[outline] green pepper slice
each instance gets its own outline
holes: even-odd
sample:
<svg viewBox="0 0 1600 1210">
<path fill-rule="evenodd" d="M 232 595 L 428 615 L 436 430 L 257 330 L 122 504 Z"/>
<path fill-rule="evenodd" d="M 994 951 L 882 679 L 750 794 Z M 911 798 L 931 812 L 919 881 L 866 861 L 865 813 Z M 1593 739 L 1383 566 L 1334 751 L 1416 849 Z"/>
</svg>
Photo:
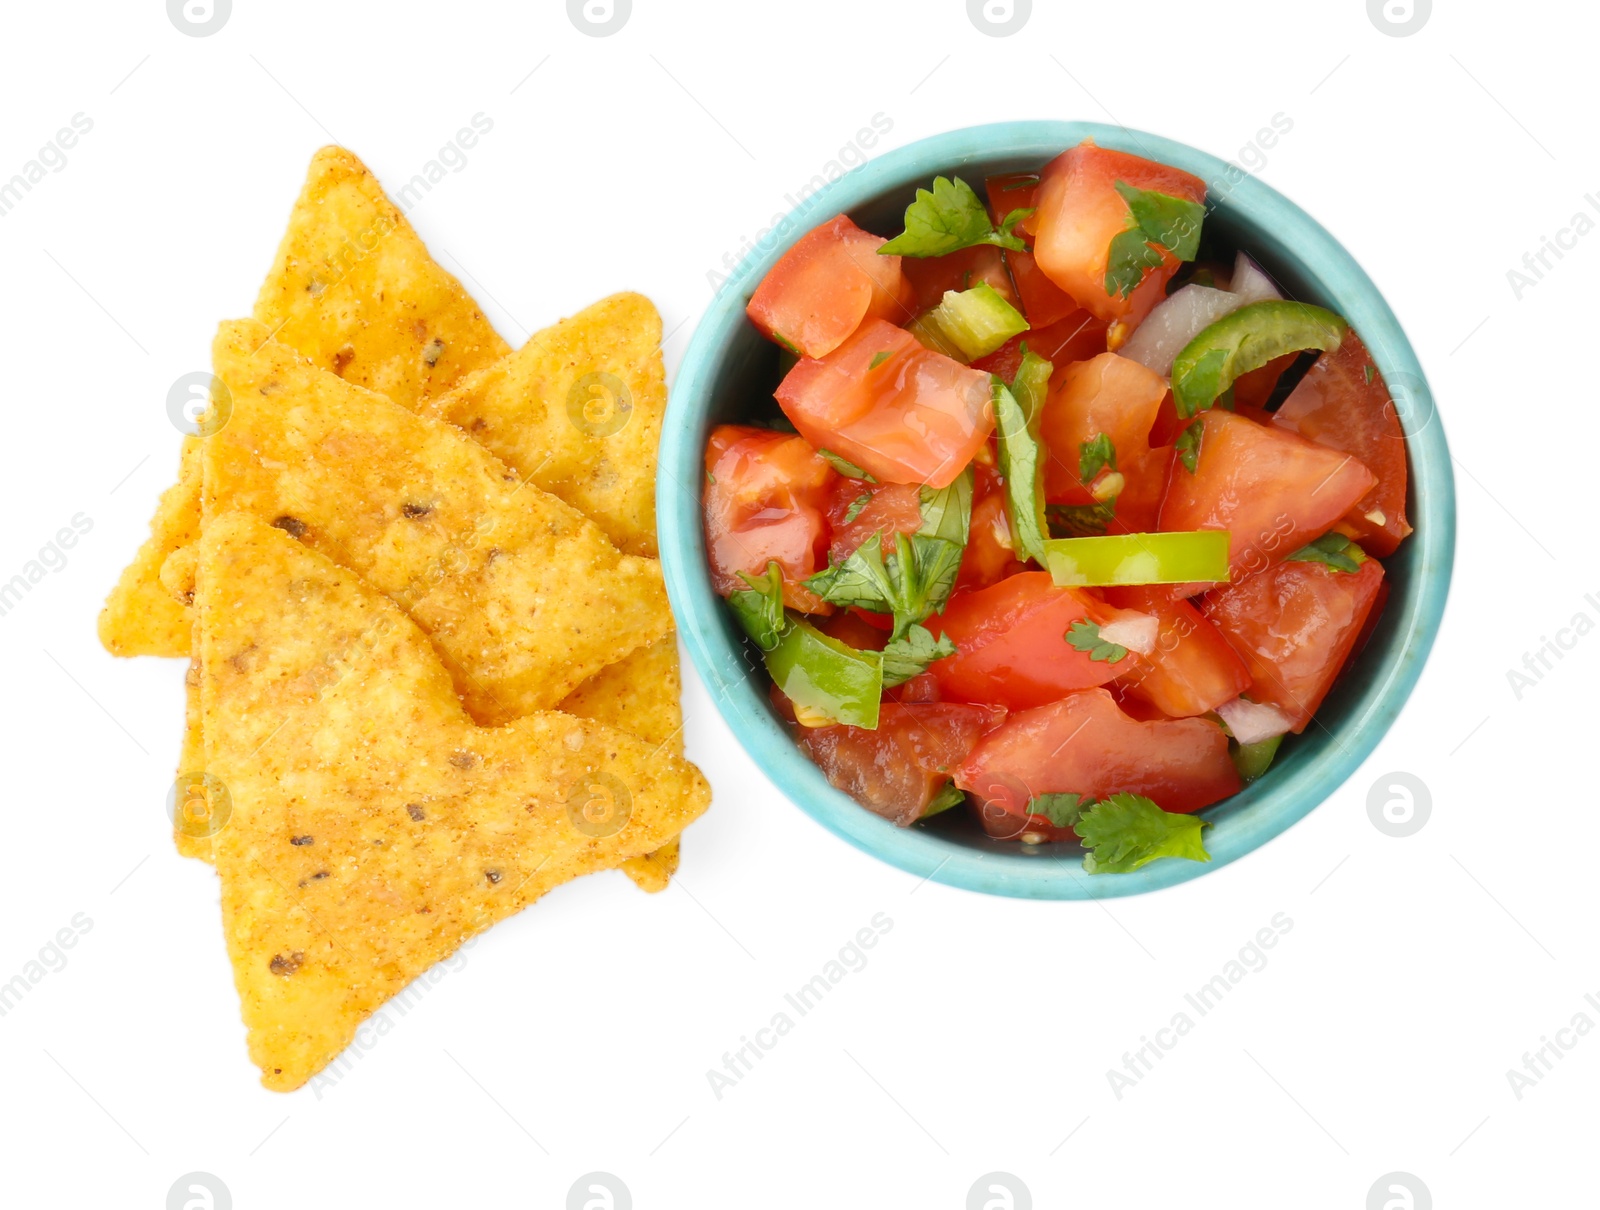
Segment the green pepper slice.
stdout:
<svg viewBox="0 0 1600 1210">
<path fill-rule="evenodd" d="M 1348 328 L 1344 320 L 1332 312 L 1310 304 L 1280 300 L 1265 300 L 1244 306 L 1203 329 L 1178 354 L 1172 366 L 1171 379 L 1175 405 L 1180 417 L 1189 418 L 1208 407 L 1240 377 L 1289 352 L 1314 349 L 1326 352 L 1338 348 Z"/>
<path fill-rule="evenodd" d="M 1282 734 L 1245 745 L 1235 745 L 1231 755 L 1241 779 L 1247 782 L 1252 781 L 1264 774 L 1270 766 L 1283 739 Z"/>
<path fill-rule="evenodd" d="M 1044 543 L 1048 567 L 1055 585 L 1066 587 L 1095 587 L 1228 581 L 1230 532 L 1223 530 L 1180 531 L 1052 539 Z"/>
<path fill-rule="evenodd" d="M 877 728 L 882 690 L 882 656 L 877 652 L 859 651 L 823 633 L 791 613 L 788 627 L 765 657 L 766 667 L 775 684 L 798 708 L 826 716 L 835 722 L 870 729 Z"/>
</svg>

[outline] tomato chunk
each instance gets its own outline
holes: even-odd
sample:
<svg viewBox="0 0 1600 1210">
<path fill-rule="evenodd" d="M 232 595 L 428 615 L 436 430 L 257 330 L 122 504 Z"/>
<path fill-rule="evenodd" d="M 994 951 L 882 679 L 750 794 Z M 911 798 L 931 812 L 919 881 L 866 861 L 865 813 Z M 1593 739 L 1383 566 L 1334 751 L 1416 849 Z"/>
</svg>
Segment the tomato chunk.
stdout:
<svg viewBox="0 0 1600 1210">
<path fill-rule="evenodd" d="M 1321 444 L 1354 455 L 1376 475 L 1377 483 L 1353 506 L 1345 519 L 1347 529 L 1370 552 L 1383 557 L 1393 553 L 1412 529 L 1405 516 L 1407 469 L 1404 435 L 1388 389 L 1360 338 L 1351 330 L 1336 350 L 1321 355 L 1276 412 L 1273 423 Z"/>
<path fill-rule="evenodd" d="M 998 707 L 937 702 L 905 703 L 885 701 L 880 708 L 879 724 L 875 731 L 841 725 L 802 729 L 798 739 L 812 761 L 820 767 L 831 784 L 875 813 L 905 827 L 922 817 L 931 801 L 951 779 L 951 772 L 964 760 L 984 733 L 1004 721 L 1006 710 Z"/>
<path fill-rule="evenodd" d="M 1106 603 L 1157 617 L 1159 628 L 1155 650 L 1139 659 L 1139 666 L 1115 682 L 1125 693 L 1155 706 L 1164 716 L 1176 718 L 1204 715 L 1248 689 L 1252 679 L 1247 667 L 1220 632 L 1188 601 L 1171 599 L 1166 589 L 1150 586 L 1105 589 Z"/>
<path fill-rule="evenodd" d="M 747 304 L 747 315 L 768 338 L 789 345 L 805 357 L 822 357 L 837 348 L 869 317 L 900 323 L 910 319 L 910 290 L 898 256 L 880 256 L 876 250 L 887 241 L 862 230 L 842 214 L 806 234 L 785 253 L 764 278 Z"/>
<path fill-rule="evenodd" d="M 1075 793 L 1099 799 L 1121 791 L 1145 795 L 1169 812 L 1192 813 L 1238 791 L 1241 781 L 1229 755 L 1226 735 L 1215 723 L 1204 719 L 1137 721 L 1122 711 L 1106 689 L 1086 689 L 1041 707 L 1014 714 L 980 741 L 954 773 L 957 786 L 979 797 L 985 827 L 994 835 L 1037 832 L 1057 841 L 1076 838 L 1070 829 L 1053 827 L 1044 816 L 1028 814 L 1028 802 L 1044 793 Z"/>
<path fill-rule="evenodd" d="M 800 360 L 775 391 L 778 403 L 799 432 L 815 446 L 839 454 L 885 482 L 945 487 L 955 479 L 984 444 L 994 426 L 990 376 L 922 346 L 909 332 L 879 319 L 868 319 L 850 339 L 824 358 Z"/>
<path fill-rule="evenodd" d="M 1195 472 L 1191 473 L 1177 457 L 1172 460 L 1158 526 L 1167 532 L 1222 528 L 1230 531 L 1230 573 L 1236 583 L 1281 559 L 1327 531 L 1377 482 L 1371 472 L 1356 458 L 1279 429 L 1215 408 L 1204 413 Z"/>
<path fill-rule="evenodd" d="M 1078 309 L 1078 303 L 1039 268 L 1032 252 L 1007 249 L 1004 257 L 1025 316 L 1036 329 L 1054 325 Z M 1013 210 L 1034 208 L 1039 177 L 1029 174 L 1009 174 L 986 179 L 985 185 L 988 209 L 993 223 L 998 227 Z"/>
<path fill-rule="evenodd" d="M 702 497 L 708 551 L 715 588 L 723 597 L 748 586 L 739 577 L 740 571 L 758 576 L 775 560 L 783 571 L 785 604 L 806 612 L 831 612 L 833 608 L 801 585 L 801 581 L 825 567 L 828 532 L 827 511 L 837 474 L 800 436 L 741 426 L 720 426 L 711 434 L 707 451 L 707 480 Z"/>
<path fill-rule="evenodd" d="M 1242 657 L 1254 681 L 1248 692 L 1252 700 L 1277 705 L 1290 719 L 1294 733 L 1302 732 L 1322 702 L 1365 627 L 1382 583 L 1384 569 L 1376 559 L 1368 558 L 1354 574 L 1338 570 L 1322 563 L 1297 561 L 1278 564 L 1249 579 L 1209 594 L 1201 608 Z"/>
<path fill-rule="evenodd" d="M 949 636 L 958 652 L 931 665 L 930 672 L 938 679 L 943 697 L 951 700 L 1002 704 L 1012 709 L 1026 709 L 1053 701 L 1074 690 L 1104 684 L 1125 670 L 1107 661 L 1095 661 L 1069 644 L 1064 637 L 1070 626 L 1086 619 L 1098 621 L 1115 616 L 1100 602 L 1074 589 L 1055 587 L 1048 572 L 1025 572 L 1008 577 L 992 587 L 953 596 L 943 613 L 928 621 L 929 629 Z"/>
<path fill-rule="evenodd" d="M 911 287 L 915 310 L 919 312 L 938 306 L 947 290 L 962 291 L 983 283 L 990 284 L 1010 305 L 1017 305 L 1018 297 L 999 249 L 990 245 L 976 245 L 943 256 L 924 258 L 902 257 L 902 270 Z"/>
<path fill-rule="evenodd" d="M 1091 359 L 1059 368 L 1053 377 L 1041 421 L 1041 434 L 1050 452 L 1045 475 L 1046 499 L 1058 503 L 1085 504 L 1094 501 L 1088 485 L 1080 480 L 1081 447 L 1103 434 L 1111 440 L 1123 477 L 1151 469 L 1145 465 L 1149 435 L 1169 386 L 1165 378 L 1139 363 L 1112 353 L 1103 353 Z"/>
<path fill-rule="evenodd" d="M 913 534 L 922 524 L 920 487 L 903 484 L 873 484 L 840 476 L 834 488 L 829 510 L 830 531 L 829 562 L 842 562 L 876 532 L 880 534 L 880 546 L 885 557 L 895 550 L 896 533 Z"/>
<path fill-rule="evenodd" d="M 1083 307 L 1114 326 L 1110 346 L 1114 349 L 1165 295 L 1165 287 L 1181 263 L 1166 252 L 1159 267 L 1147 269 L 1138 286 L 1126 297 L 1108 293 L 1105 282 L 1112 240 L 1132 223 L 1128 202 L 1114 188 L 1118 180 L 1137 189 L 1155 191 L 1194 202 L 1205 201 L 1206 183 L 1189 173 L 1087 141 L 1055 158 L 1043 171 L 1035 200 L 1036 212 L 1025 224 L 1035 235 L 1033 254 L 1043 272 Z"/>
</svg>

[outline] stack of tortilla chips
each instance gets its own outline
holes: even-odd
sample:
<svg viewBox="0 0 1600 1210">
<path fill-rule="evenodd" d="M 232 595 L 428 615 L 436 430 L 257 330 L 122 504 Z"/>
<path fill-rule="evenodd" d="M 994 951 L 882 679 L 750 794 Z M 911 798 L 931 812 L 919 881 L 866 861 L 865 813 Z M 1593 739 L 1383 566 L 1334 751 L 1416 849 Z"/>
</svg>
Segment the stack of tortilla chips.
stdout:
<svg viewBox="0 0 1600 1210">
<path fill-rule="evenodd" d="M 472 936 L 576 875 L 620 866 L 644 890 L 662 890 L 678 864 L 678 834 L 709 805 L 709 787 L 682 755 L 677 650 L 654 542 L 656 448 L 666 398 L 657 311 L 638 294 L 612 296 L 511 350 L 352 154 L 332 147 L 317 153 L 252 319 L 223 323 L 215 341 L 211 405 L 183 447 L 179 481 L 162 496 L 148 539 L 113 591 L 100 620 L 100 639 L 113 654 L 189 657 L 188 707 L 173 821 L 179 851 L 213 862 L 221 879 L 224 928 L 254 1059 L 271 1089 L 296 1088 L 336 1057 L 375 1008 Z"/>
</svg>

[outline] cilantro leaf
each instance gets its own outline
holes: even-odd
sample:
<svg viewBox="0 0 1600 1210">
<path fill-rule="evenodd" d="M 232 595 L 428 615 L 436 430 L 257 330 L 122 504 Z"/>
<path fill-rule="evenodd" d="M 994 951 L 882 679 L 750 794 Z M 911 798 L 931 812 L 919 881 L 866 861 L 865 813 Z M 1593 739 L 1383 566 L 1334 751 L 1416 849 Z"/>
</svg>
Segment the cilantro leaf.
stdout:
<svg viewBox="0 0 1600 1210">
<path fill-rule="evenodd" d="M 1175 450 L 1182 464 L 1190 475 L 1196 474 L 1204 424 L 1197 420 L 1184 429 L 1175 442 Z"/>
<path fill-rule="evenodd" d="M 1108 467 L 1113 471 L 1118 470 L 1116 450 L 1108 433 L 1100 432 L 1093 440 L 1080 443 L 1080 458 L 1079 462 L 1080 482 L 1086 486 L 1092 482 L 1102 469 Z"/>
<path fill-rule="evenodd" d="M 883 648 L 883 686 L 889 688 L 902 684 L 925 671 L 928 665 L 937 660 L 954 654 L 957 648 L 947 635 L 940 635 L 937 639 L 921 624 L 912 624 L 904 637 L 892 640 Z"/>
<path fill-rule="evenodd" d="M 1020 251 L 1027 246 L 1010 229 L 1029 212 L 1016 210 L 1007 215 L 999 231 L 993 227 L 987 210 L 972 188 L 959 178 L 952 180 L 941 176 L 934 179 L 932 190 L 918 189 L 914 201 L 906 208 L 903 233 L 879 247 L 878 254 L 920 257 L 940 256 L 968 247 L 985 243 Z"/>
<path fill-rule="evenodd" d="M 974 475 L 970 465 L 950 484 L 941 490 L 925 486 L 920 489 L 920 504 L 923 521 L 917 533 L 921 536 L 941 539 L 964 548 L 970 537 L 970 519 L 974 486 Z"/>
<path fill-rule="evenodd" d="M 925 818 L 964 803 L 966 797 L 965 793 L 958 788 L 953 781 L 949 781 L 927 805 L 919 818 Z"/>
<path fill-rule="evenodd" d="M 893 614 L 892 640 L 904 637 L 910 628 L 945 606 L 961 563 L 962 546 L 940 538 L 896 533 L 896 551 L 885 560 L 881 551 L 881 534 L 875 533 L 843 561 L 813 575 L 804 582 L 806 587 L 831 604 Z"/>
<path fill-rule="evenodd" d="M 1089 505 L 1072 505 L 1050 504 L 1045 507 L 1052 537 L 1104 536 L 1115 514 L 1116 496 L 1107 500 Z"/>
<path fill-rule="evenodd" d="M 1006 513 L 1018 557 L 1045 564 L 1044 542 L 1049 537 L 1044 505 L 1043 475 L 1044 469 L 1043 449 L 1039 434 L 1039 420 L 1053 367 L 1050 363 L 1024 347 L 1022 363 L 1010 388 L 996 377 L 993 384 L 1000 472 L 1004 480 Z"/>
<path fill-rule="evenodd" d="M 782 596 L 782 571 L 777 561 L 771 561 L 761 578 L 754 578 L 741 572 L 740 576 L 750 588 L 733 590 L 728 597 L 728 603 L 744 630 L 763 651 L 770 651 L 776 646 L 787 625 Z"/>
<path fill-rule="evenodd" d="M 1083 813 L 1095 805 L 1096 799 L 1075 793 L 1044 793 L 1031 799 L 1026 809 L 1029 814 L 1043 816 L 1055 827 L 1075 829 Z"/>
<path fill-rule="evenodd" d="M 873 496 L 871 492 L 863 492 L 851 502 L 843 516 L 842 522 L 845 526 L 851 524 L 856 520 L 867 505 L 871 503 Z"/>
<path fill-rule="evenodd" d="M 1075 650 L 1088 654 L 1091 661 L 1115 664 L 1126 658 L 1129 653 L 1126 647 L 1105 640 L 1101 637 L 1099 625 L 1087 619 L 1082 619 L 1070 626 L 1063 637 Z"/>
<path fill-rule="evenodd" d="M 1124 793 L 1110 796 L 1084 812 L 1074 826 L 1086 849 L 1084 868 L 1088 873 L 1122 873 L 1134 871 L 1158 858 L 1170 856 L 1199 861 L 1210 861 L 1200 833 L 1207 823 L 1196 816 L 1166 812 L 1147 797 Z"/>
<path fill-rule="evenodd" d="M 832 466 L 840 475 L 870 483 L 876 483 L 877 479 L 862 468 L 833 452 L 826 449 L 818 449 L 817 453 Z"/>
<path fill-rule="evenodd" d="M 1286 561 L 1321 562 L 1341 572 L 1356 573 L 1367 557 L 1362 548 L 1345 535 L 1331 531 L 1286 557 Z"/>
<path fill-rule="evenodd" d="M 1128 297 L 1143 279 L 1146 271 L 1161 266 L 1163 249 L 1181 261 L 1192 261 L 1198 252 L 1200 233 L 1205 210 L 1202 204 L 1152 190 L 1140 190 L 1118 179 L 1113 185 L 1129 206 L 1130 224 L 1110 244 L 1104 286 L 1108 295 Z"/>
</svg>

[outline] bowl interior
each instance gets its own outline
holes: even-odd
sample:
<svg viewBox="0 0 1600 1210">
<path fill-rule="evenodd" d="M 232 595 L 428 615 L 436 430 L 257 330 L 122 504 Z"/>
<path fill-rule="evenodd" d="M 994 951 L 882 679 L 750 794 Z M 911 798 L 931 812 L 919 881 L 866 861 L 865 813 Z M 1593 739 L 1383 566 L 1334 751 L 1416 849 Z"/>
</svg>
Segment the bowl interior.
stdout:
<svg viewBox="0 0 1600 1210">
<path fill-rule="evenodd" d="M 1209 155 L 1152 135 L 1092 123 L 1026 122 L 958 130 L 888 153 L 813 195 L 752 252 L 719 293 L 697 331 L 673 389 L 663 440 L 659 508 L 664 566 L 682 634 L 703 679 L 739 739 L 778 786 L 819 822 L 863 849 L 915 874 L 974 890 L 1032 898 L 1096 898 L 1139 893 L 1189 880 L 1251 851 L 1298 820 L 1346 779 L 1386 731 L 1415 682 L 1437 629 L 1449 581 L 1454 543 L 1454 500 L 1449 455 L 1422 371 L 1397 321 L 1362 270 L 1326 231 L 1274 190 Z M 768 269 L 797 237 L 840 211 L 875 234 L 895 235 L 915 190 L 937 174 L 961 175 L 980 191 L 983 176 L 1035 169 L 1085 137 L 1188 170 L 1208 181 L 1207 249 L 1245 250 L 1261 263 L 1287 296 L 1325 306 L 1346 317 L 1367 345 L 1391 389 L 1406 433 L 1410 469 L 1407 510 L 1416 531 L 1384 565 L 1391 594 L 1367 645 L 1346 669 L 1304 735 L 1288 738 L 1268 774 L 1205 813 L 1211 863 L 1159 860 L 1132 874 L 1087 877 L 1076 845 L 1027 846 L 988 838 L 970 811 L 952 811 L 909 829 L 896 828 L 834 789 L 791 740 L 768 705 L 766 671 L 710 585 L 700 518 L 703 449 L 711 427 L 774 416 L 779 352 L 744 318 L 743 305 Z"/>
</svg>

